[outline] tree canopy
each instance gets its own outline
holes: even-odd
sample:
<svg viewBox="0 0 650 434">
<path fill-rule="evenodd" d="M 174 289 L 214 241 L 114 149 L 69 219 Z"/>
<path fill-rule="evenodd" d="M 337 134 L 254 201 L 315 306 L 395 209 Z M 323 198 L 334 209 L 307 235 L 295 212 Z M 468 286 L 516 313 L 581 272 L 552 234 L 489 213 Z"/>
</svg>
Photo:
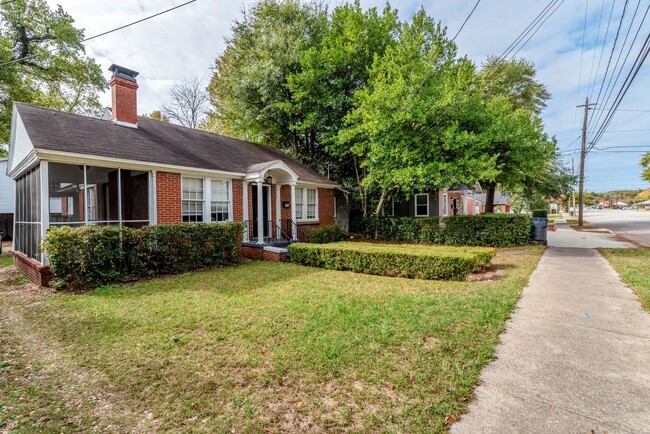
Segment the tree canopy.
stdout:
<svg viewBox="0 0 650 434">
<path fill-rule="evenodd" d="M 14 2 L 3 3 L 0 7 L 0 86 L 0 142 L 8 142 L 10 131 L 12 106 L 14 101 L 24 102 L 69 112 L 101 114 L 102 107 L 98 99 L 99 93 L 107 87 L 98 64 L 86 55 L 83 43 L 84 31 L 75 27 L 73 18 L 63 10 L 61 6 L 51 9 L 44 0 L 19 0 Z"/>
<path fill-rule="evenodd" d="M 650 182 L 650 152 L 647 152 L 642 158 L 640 163 L 644 169 L 642 173 L 642 178 L 649 182 Z"/>
</svg>

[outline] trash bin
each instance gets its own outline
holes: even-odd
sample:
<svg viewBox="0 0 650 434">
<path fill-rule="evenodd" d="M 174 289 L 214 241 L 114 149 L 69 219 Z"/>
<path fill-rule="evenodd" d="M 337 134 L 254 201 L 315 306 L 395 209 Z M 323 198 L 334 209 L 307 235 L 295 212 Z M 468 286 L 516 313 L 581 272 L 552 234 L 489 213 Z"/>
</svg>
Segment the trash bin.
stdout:
<svg viewBox="0 0 650 434">
<path fill-rule="evenodd" d="M 533 240 L 540 243 L 545 244 L 547 243 L 547 235 L 548 217 L 532 217 L 533 233 Z"/>
</svg>

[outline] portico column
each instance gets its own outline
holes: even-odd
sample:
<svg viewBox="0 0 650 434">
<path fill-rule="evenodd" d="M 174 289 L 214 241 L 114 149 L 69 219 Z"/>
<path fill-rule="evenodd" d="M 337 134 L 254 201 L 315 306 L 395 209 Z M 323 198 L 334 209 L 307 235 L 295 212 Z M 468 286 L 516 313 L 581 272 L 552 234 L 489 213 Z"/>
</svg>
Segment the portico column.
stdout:
<svg viewBox="0 0 650 434">
<path fill-rule="evenodd" d="M 263 180 L 259 179 L 257 182 L 257 231 L 258 235 L 257 244 L 264 244 L 264 233 L 263 235 L 264 224 L 263 217 L 264 213 L 263 202 L 264 198 L 263 191 Z"/>
<path fill-rule="evenodd" d="M 244 232 L 244 241 L 250 241 L 249 236 L 250 229 L 249 224 L 248 195 L 248 182 L 242 182 L 242 196 L 243 218 L 246 228 Z"/>
<path fill-rule="evenodd" d="M 291 219 L 293 223 L 292 226 L 292 239 L 297 239 L 296 206 L 295 208 L 296 198 L 296 184 L 297 183 L 293 182 L 290 184 L 291 196 Z"/>
</svg>

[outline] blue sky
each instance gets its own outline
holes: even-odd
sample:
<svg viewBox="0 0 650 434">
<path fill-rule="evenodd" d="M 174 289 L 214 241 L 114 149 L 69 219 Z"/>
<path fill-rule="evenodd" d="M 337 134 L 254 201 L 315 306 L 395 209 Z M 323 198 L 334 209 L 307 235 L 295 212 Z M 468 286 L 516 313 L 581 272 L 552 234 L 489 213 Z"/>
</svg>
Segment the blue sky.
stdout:
<svg viewBox="0 0 650 434">
<path fill-rule="evenodd" d="M 113 62 L 140 71 L 139 109 L 141 113 L 153 111 L 166 102 L 168 90 L 174 81 L 191 76 L 209 77 L 214 58 L 222 52 L 232 21 L 240 16 L 246 1 L 199 0 L 171 13 L 89 42 L 87 46 L 88 54 L 95 57 L 105 71 Z M 569 166 L 573 157 L 578 158 L 579 140 L 574 142 L 581 132 L 582 114 L 576 107 L 591 93 L 597 95 L 622 11 L 624 2 L 612 0 L 570 0 L 565 2 L 517 55 L 533 61 L 537 65 L 539 79 L 547 85 L 552 97 L 543 115 L 548 135 L 556 136 Z M 605 150 L 595 150 L 587 156 L 586 183 L 587 191 L 606 191 L 611 189 L 650 188 L 650 183 L 641 180 L 640 151 L 650 149 L 650 105 L 644 97 L 650 82 L 650 74 L 645 64 L 620 106 L 623 110 L 649 110 L 645 111 L 618 111 L 597 147 Z M 459 52 L 479 64 L 489 55 L 500 55 L 549 2 L 528 0 L 482 0 L 457 40 Z M 52 5 L 59 4 L 76 19 L 77 25 L 86 29 L 86 36 L 90 36 L 182 3 L 184 0 L 141 0 L 125 2 L 74 0 L 47 0 Z M 407 19 L 420 7 L 448 27 L 449 34 L 454 35 L 475 4 L 476 0 L 458 0 L 416 1 L 402 0 L 390 2 L 393 7 L 398 9 L 402 18 Z M 637 3 L 633 0 L 629 4 L 619 40 L 621 44 Z M 596 74 L 606 27 L 613 4 L 613 13 L 600 70 Z M 650 16 L 641 31 L 630 58 L 639 52 L 640 41 L 646 37 L 650 29 Z M 385 1 L 361 0 L 362 6 L 383 8 Z M 647 6 L 638 0 L 637 24 Z M 582 46 L 586 9 L 587 13 L 584 52 Z M 110 106 L 110 96 L 107 92 L 102 99 L 105 104 Z M 615 146 L 631 146 L 627 148 L 605 149 Z M 619 55 L 616 50 L 612 66 Z M 591 116 L 603 111 L 593 110 Z"/>
</svg>

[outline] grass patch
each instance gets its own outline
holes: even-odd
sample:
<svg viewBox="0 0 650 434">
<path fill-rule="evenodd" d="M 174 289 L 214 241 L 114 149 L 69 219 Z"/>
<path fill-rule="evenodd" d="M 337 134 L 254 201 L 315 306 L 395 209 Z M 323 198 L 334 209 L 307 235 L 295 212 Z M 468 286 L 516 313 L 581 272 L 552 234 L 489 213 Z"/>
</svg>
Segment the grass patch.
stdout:
<svg viewBox="0 0 650 434">
<path fill-rule="evenodd" d="M 4 268 L 13 265 L 13 255 L 10 253 L 6 254 L 4 254 L 0 255 L 0 268 Z"/>
<path fill-rule="evenodd" d="M 349 270 L 354 272 L 386 276 L 428 279 L 455 280 L 462 280 L 471 273 L 487 267 L 494 256 L 494 249 L 481 247 L 460 247 L 402 244 L 365 243 L 361 242 L 339 242 L 327 244 L 295 244 L 288 247 L 293 262 L 305 265 L 336 270 Z"/>
<path fill-rule="evenodd" d="M 643 248 L 637 249 L 598 249 L 620 275 L 625 284 L 635 291 L 645 309 L 650 311 L 650 249 Z"/>
<path fill-rule="evenodd" d="M 269 262 L 250 262 L 241 266 L 160 278 L 122 286 L 108 286 L 83 294 L 60 294 L 23 299 L 20 291 L 5 291 L 0 298 L 0 318 L 14 318 L 3 322 L 7 355 L 16 347 L 20 354 L 5 358 L 11 365 L 1 370 L 0 395 L 5 406 L 0 418 L 21 432 L 110 430 L 114 419 L 122 431 L 271 432 L 353 431 L 358 432 L 443 432 L 447 421 L 463 412 L 484 365 L 492 358 L 499 334 L 544 250 L 538 246 L 498 249 L 492 266 L 508 270 L 504 279 L 474 283 L 430 281 L 382 277 Z M 40 345 L 46 348 L 38 353 L 32 347 Z M 48 369 L 56 374 L 49 376 L 40 374 Z M 31 367 L 23 376 L 19 367 Z M 34 413 L 26 423 L 21 417 Z M 87 395 L 95 399 L 78 399 Z"/>
</svg>

